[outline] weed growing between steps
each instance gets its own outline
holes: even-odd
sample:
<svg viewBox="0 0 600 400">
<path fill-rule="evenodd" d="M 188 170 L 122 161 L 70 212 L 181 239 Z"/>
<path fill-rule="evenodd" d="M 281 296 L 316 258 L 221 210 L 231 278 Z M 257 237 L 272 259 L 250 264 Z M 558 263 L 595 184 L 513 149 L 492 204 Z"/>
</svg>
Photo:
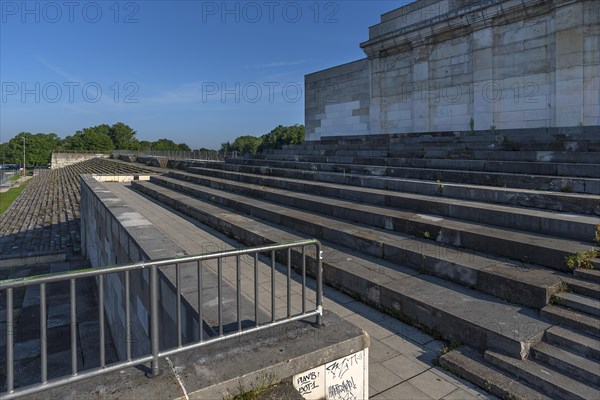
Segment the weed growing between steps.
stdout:
<svg viewBox="0 0 600 400">
<path fill-rule="evenodd" d="M 596 249 L 592 249 L 588 251 L 579 251 L 572 255 L 565 258 L 567 266 L 571 269 L 575 269 L 579 268 L 584 269 L 594 269 L 594 266 L 592 260 L 598 257 L 599 253 Z"/>
<path fill-rule="evenodd" d="M 258 381 L 256 388 L 253 383 L 251 389 L 244 388 L 240 381 L 238 388 L 238 394 L 232 395 L 231 394 L 224 397 L 224 400 L 253 400 L 257 399 L 260 395 L 266 391 L 275 384 L 277 378 L 273 375 L 265 375 Z"/>
<path fill-rule="evenodd" d="M 594 269 L 594 264 L 592 260 L 600 256 L 600 252 L 595 248 L 590 249 L 592 250 L 584 251 L 579 251 L 572 255 L 565 258 L 566 264 L 571 269 L 583 268 L 581 269 Z M 600 223 L 596 227 L 593 242 L 600 245 Z"/>
<path fill-rule="evenodd" d="M 439 193 L 442 193 L 444 188 L 444 186 L 439 179 L 437 180 L 436 181 L 437 185 L 437 189 Z"/>
<path fill-rule="evenodd" d="M 438 357 L 435 358 L 432 363 L 436 366 L 440 367 L 462 378 L 463 377 L 459 374 L 452 371 L 448 368 L 441 365 L 440 361 L 440 357 L 450 352 L 451 351 L 458 349 L 461 345 L 461 343 L 457 340 L 452 340 L 448 345 L 441 348 Z"/>
<path fill-rule="evenodd" d="M 552 295 L 549 301 L 549 304 L 554 305 L 559 305 L 563 302 L 561 298 L 556 296 L 556 294 L 562 293 L 566 293 L 571 292 L 571 289 L 569 285 L 565 282 L 561 282 L 561 283 L 558 289 L 555 294 Z"/>
</svg>

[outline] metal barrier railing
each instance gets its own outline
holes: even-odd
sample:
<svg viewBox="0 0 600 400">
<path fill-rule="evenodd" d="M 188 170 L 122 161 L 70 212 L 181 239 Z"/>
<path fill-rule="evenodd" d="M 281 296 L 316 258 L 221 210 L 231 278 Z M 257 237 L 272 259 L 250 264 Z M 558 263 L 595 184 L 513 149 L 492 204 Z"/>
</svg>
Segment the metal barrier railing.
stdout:
<svg viewBox="0 0 600 400">
<path fill-rule="evenodd" d="M 189 350 L 303 319 L 316 317 L 316 325 L 322 325 L 322 254 L 320 241 L 315 240 L 305 240 L 294 242 L 263 246 L 239 250 L 224 251 L 200 255 L 155 261 L 148 261 L 130 264 L 51 274 L 0 281 L 0 296 L 4 291 L 6 295 L 6 391 L 0 393 L 0 397 L 7 400 L 39 392 L 62 385 L 144 363 L 151 362 L 150 377 L 160 375 L 159 359 Z M 104 298 L 104 277 L 109 274 L 124 274 L 126 337 L 130 338 L 130 271 L 149 269 L 150 330 L 149 337 L 152 353 L 133 358 L 131 344 L 128 339 L 126 346 L 126 360 L 106 365 Z M 41 376 L 40 383 L 14 389 L 14 290 L 39 284 L 40 302 L 40 350 Z M 69 281 L 70 307 L 71 375 L 48 380 L 48 356 L 46 298 L 47 284 Z M 79 371 L 77 353 L 77 279 L 97 277 L 98 292 L 99 351 L 100 367 Z M 176 269 L 175 287 L 177 299 L 176 318 L 178 339 L 176 347 L 163 350 L 159 349 L 160 332 L 158 310 L 159 295 L 158 282 L 159 267 Z M 198 306 L 199 340 L 182 344 L 181 285 L 181 265 L 195 262 L 198 275 Z M 202 291 L 202 262 L 217 259 L 218 336 L 203 338 Z M 235 256 L 237 308 L 237 329 L 230 333 L 223 333 L 223 259 Z M 244 255 L 252 255 L 254 260 L 254 326 L 242 328 L 240 305 L 242 293 L 240 276 L 241 272 L 240 258 Z M 271 311 L 270 322 L 259 324 L 259 257 L 261 253 L 270 253 L 271 293 Z M 276 252 L 287 249 L 287 256 L 283 257 L 287 265 L 287 315 L 283 318 L 276 319 Z M 301 312 L 292 316 L 291 292 L 292 249 L 299 249 L 300 261 L 302 291 Z M 306 297 L 307 259 L 312 259 L 306 252 L 306 247 L 315 247 L 316 281 L 315 310 L 307 310 Z"/>
<path fill-rule="evenodd" d="M 171 151 L 149 150 L 114 150 L 110 153 L 114 155 L 134 155 L 138 157 L 150 157 L 165 158 L 173 160 L 188 160 L 211 161 L 222 161 L 228 158 L 237 158 L 237 152 L 226 152 L 219 150 L 205 150 L 183 151 Z"/>
</svg>

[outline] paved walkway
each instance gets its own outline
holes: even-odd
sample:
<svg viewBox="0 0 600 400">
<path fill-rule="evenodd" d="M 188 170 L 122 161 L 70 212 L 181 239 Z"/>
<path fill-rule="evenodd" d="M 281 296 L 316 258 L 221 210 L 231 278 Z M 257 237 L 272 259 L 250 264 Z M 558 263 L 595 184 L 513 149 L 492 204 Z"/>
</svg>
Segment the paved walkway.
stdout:
<svg viewBox="0 0 600 400">
<path fill-rule="evenodd" d="M 4 181 L 0 185 L 0 193 L 4 193 L 8 191 L 12 188 L 15 187 L 15 188 L 21 185 L 25 182 L 32 178 L 31 176 L 26 176 L 25 178 L 21 178 L 14 180 L 8 180 L 8 178 L 12 178 L 14 175 L 9 177 Z"/>
<path fill-rule="evenodd" d="M 437 340 L 417 329 L 372 308 L 340 292 L 326 286 L 324 290 L 324 308 L 333 312 L 367 331 L 371 338 L 369 373 L 369 381 L 371 398 L 392 400 L 409 399 L 477 399 L 490 398 L 490 395 L 467 382 L 433 365 L 433 361 L 446 344 Z M 173 210 L 167 209 L 153 200 L 140 195 L 123 184 L 106 184 L 114 194 L 119 196 L 189 253 L 195 254 L 244 246 L 205 226 Z M 270 306 L 270 271 L 268 265 L 260 264 L 262 300 L 261 307 L 266 312 Z M 293 274 L 293 300 L 298 298 L 301 291 L 298 274 Z M 225 263 L 229 268 L 224 268 L 224 277 L 234 285 L 235 279 L 235 271 L 230 264 Z M 283 313 L 286 307 L 285 300 L 285 293 L 277 293 L 278 301 L 277 315 Z M 278 283 L 286 284 L 286 276 L 280 272 L 276 278 Z M 251 285 L 253 277 L 249 276 L 244 281 Z M 245 287 L 244 291 L 250 293 L 251 287 Z M 314 287 L 314 281 L 310 280 L 310 287 Z"/>
</svg>

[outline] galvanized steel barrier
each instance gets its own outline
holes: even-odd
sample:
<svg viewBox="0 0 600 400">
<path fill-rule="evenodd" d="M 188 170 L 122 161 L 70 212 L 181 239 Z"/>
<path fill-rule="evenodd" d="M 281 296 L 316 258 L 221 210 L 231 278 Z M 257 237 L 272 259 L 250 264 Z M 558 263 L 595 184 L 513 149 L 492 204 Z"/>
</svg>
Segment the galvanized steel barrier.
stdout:
<svg viewBox="0 0 600 400">
<path fill-rule="evenodd" d="M 320 241 L 315 240 L 299 241 L 171 259 L 141 262 L 132 264 L 97 268 L 0 281 L 0 296 L 6 295 L 6 391 L 0 393 L 0 397 L 7 400 L 39 392 L 62 385 L 144 363 L 151 362 L 150 377 L 160 375 L 160 358 L 225 340 L 307 318 L 316 317 L 316 325 L 322 325 L 322 254 Z M 130 338 L 130 290 L 129 277 L 130 271 L 150 269 L 150 334 L 151 354 L 132 358 L 131 343 L 127 340 L 126 359 L 106 366 L 104 298 L 104 275 L 119 273 L 124 274 L 126 333 Z M 41 374 L 40 383 L 20 388 L 14 389 L 14 289 L 40 285 L 40 352 Z M 48 352 L 46 310 L 46 284 L 70 281 L 71 375 L 48 380 Z M 101 367 L 79 371 L 77 361 L 77 301 L 76 297 L 77 279 L 97 277 L 98 288 L 99 356 Z M 163 350 L 159 349 L 160 331 L 158 313 L 159 292 L 158 287 L 158 268 L 175 268 L 176 274 L 177 309 L 176 307 L 178 342 L 177 347 Z M 181 287 L 181 264 L 196 262 L 198 281 L 198 306 L 199 340 L 192 343 L 182 344 Z M 203 338 L 202 295 L 202 262 L 217 259 L 218 305 L 218 336 Z M 223 333 L 223 259 L 235 256 L 236 262 L 237 329 L 230 333 Z M 254 260 L 254 326 L 243 329 L 241 321 L 241 268 L 240 257 L 244 255 L 252 255 Z M 261 253 L 270 253 L 271 291 L 271 313 L 270 322 L 258 324 L 259 310 L 259 257 Z M 287 249 L 287 317 L 277 319 L 275 314 L 276 296 L 276 252 Z M 291 291 L 292 251 L 295 247 L 300 249 L 301 259 L 300 271 L 302 288 L 301 312 L 292 316 Z M 306 247 L 315 247 L 316 279 L 316 308 L 308 311 L 306 301 L 307 275 L 307 260 Z"/>
<path fill-rule="evenodd" d="M 211 161 L 222 161 L 228 158 L 235 158 L 238 156 L 237 152 L 224 152 L 220 150 L 204 150 L 182 151 L 172 151 L 150 150 L 114 150 L 109 153 L 117 156 L 124 155 L 134 155 L 138 157 L 150 157 L 165 158 L 173 160 L 188 160 Z"/>
</svg>

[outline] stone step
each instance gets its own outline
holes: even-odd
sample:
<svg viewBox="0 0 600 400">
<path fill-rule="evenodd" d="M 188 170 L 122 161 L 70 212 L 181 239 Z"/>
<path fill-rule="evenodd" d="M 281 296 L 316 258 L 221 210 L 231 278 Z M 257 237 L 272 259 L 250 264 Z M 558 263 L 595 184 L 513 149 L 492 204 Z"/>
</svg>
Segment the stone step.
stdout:
<svg viewBox="0 0 600 400">
<path fill-rule="evenodd" d="M 594 141 L 572 140 L 573 141 L 527 142 L 454 142 L 404 143 L 348 143 L 336 144 L 332 143 L 326 144 L 322 143 L 305 146 L 301 145 L 270 151 L 264 154 L 276 154 L 287 155 L 302 154 L 306 155 L 317 154 L 332 156 L 347 156 L 402 157 L 408 154 L 432 154 L 438 152 L 457 155 L 474 152 L 493 151 L 499 153 L 505 153 L 502 157 L 512 158 L 512 153 L 526 152 L 587 153 L 600 152 L 600 141 Z M 574 157 L 567 156 L 567 162 L 577 162 Z"/>
<path fill-rule="evenodd" d="M 466 342 L 481 350 L 488 348 L 501 349 L 516 357 L 525 357 L 532 345 L 538 343 L 549 325 L 539 319 L 536 312 L 528 308 L 509 304 L 494 297 L 439 278 L 418 273 L 411 269 L 403 267 L 324 241 L 324 278 L 327 283 L 374 305 L 411 321 L 420 326 L 439 333 L 445 339 Z M 212 227 L 248 245 L 259 245 L 310 237 L 262 220 L 256 216 L 252 218 L 147 181 L 133 181 L 132 185 L 135 189 L 160 201 L 199 221 Z"/>
<path fill-rule="evenodd" d="M 504 399 L 525 399 L 550 400 L 551 398 L 521 381 L 517 380 L 512 376 L 488 363 L 480 353 L 472 348 L 464 345 L 459 348 L 451 351 L 443 355 L 439 358 L 440 365 L 444 368 L 486 390 L 497 397 Z"/>
<path fill-rule="evenodd" d="M 531 349 L 531 358 L 549 366 L 565 374 L 590 383 L 594 385 L 600 385 L 600 365 L 597 361 L 593 361 L 570 352 L 548 343 L 540 342 Z"/>
<path fill-rule="evenodd" d="M 419 214 L 353 202 L 317 196 L 306 193 L 292 192 L 280 189 L 265 189 L 260 187 L 231 181 L 214 180 L 207 178 L 200 184 L 190 183 L 190 179 L 196 179 L 192 174 L 172 173 L 173 179 L 166 177 L 152 177 L 151 180 L 196 195 L 202 196 L 206 186 L 267 201 L 268 203 L 258 205 L 264 209 L 272 209 L 271 202 L 328 216 L 427 239 L 440 243 L 464 248 L 561 270 L 568 270 L 564 259 L 576 251 L 585 250 L 590 246 L 577 242 L 538 234 L 534 235 L 510 229 L 492 227 L 488 225 L 460 221 L 455 219 L 443 218 L 429 214 Z M 211 197 L 220 197 L 223 193 L 211 193 Z M 310 214 L 305 221 L 311 221 L 316 217 Z M 595 225 L 591 225 L 592 232 Z"/>
<path fill-rule="evenodd" d="M 598 132 L 570 136 L 564 135 L 513 135 L 509 134 L 481 135 L 472 135 L 437 137 L 424 135 L 409 137 L 402 137 L 395 135 L 377 138 L 374 134 L 372 138 L 365 137 L 345 136 L 337 138 L 324 137 L 317 141 L 312 141 L 282 147 L 282 150 L 293 150 L 299 148 L 315 147 L 320 148 L 327 146 L 348 149 L 380 149 L 388 147 L 398 147 L 457 146 L 497 148 L 516 150 L 523 148 L 559 148 L 571 151 L 593 148 L 599 143 L 597 136 Z"/>
<path fill-rule="evenodd" d="M 595 269 L 594 270 L 584 269 L 576 269 L 574 272 L 574 276 L 599 284 L 600 284 L 600 271 Z"/>
<path fill-rule="evenodd" d="M 445 169 L 469 171 L 527 174 L 600 178 L 600 164 L 585 164 L 546 162 L 503 161 L 460 159 L 422 158 L 400 158 L 378 157 L 339 157 L 307 155 L 267 155 L 258 159 L 278 161 L 296 161 L 314 163 L 340 163 L 362 165 L 435 169 Z"/>
<path fill-rule="evenodd" d="M 367 143 L 371 142 L 378 143 L 416 143 L 421 142 L 425 143 L 439 141 L 453 142 L 460 141 L 480 141 L 485 143 L 517 142 L 544 142 L 587 141 L 598 142 L 598 128 L 594 126 L 589 127 L 547 128 L 534 128 L 464 131 L 409 132 L 386 134 L 352 135 L 345 135 L 325 136 L 318 141 L 307 141 L 306 144 L 323 143 L 343 144 L 348 143 Z"/>
<path fill-rule="evenodd" d="M 474 150 L 485 151 L 483 150 L 506 151 L 558 151 L 595 152 L 600 151 L 600 143 L 596 138 L 592 138 L 596 140 L 578 140 L 538 141 L 534 140 L 517 142 L 509 140 L 490 142 L 481 141 L 475 142 L 464 141 L 454 142 L 442 142 L 438 141 L 427 143 L 410 143 L 390 144 L 390 152 L 392 155 L 394 150 L 417 149 L 429 148 L 436 149 L 448 148 L 454 150 L 461 148 L 468 151 Z"/>
<path fill-rule="evenodd" d="M 596 299 L 581 295 L 573 293 L 565 292 L 560 292 L 553 295 L 555 302 L 560 305 L 567 308 L 578 311 L 598 317 L 600 317 L 600 302 Z"/>
<path fill-rule="evenodd" d="M 591 164 L 597 163 L 600 158 L 600 152 L 593 152 L 589 151 L 585 152 L 573 151 L 527 151 L 509 152 L 487 151 L 472 151 L 472 159 L 504 161 L 538 161 L 564 163 L 593 163 Z"/>
<path fill-rule="evenodd" d="M 592 195 L 506 188 L 467 184 L 445 183 L 417 180 L 332 172 L 312 171 L 282 168 L 273 168 L 264 166 L 227 163 L 206 162 L 204 168 L 240 173 L 258 174 L 264 176 L 279 177 L 332 184 L 351 185 L 364 188 L 383 189 L 392 191 L 437 196 L 441 198 L 450 198 L 534 208 L 557 211 L 572 212 L 585 214 L 600 215 L 600 205 L 597 200 L 597 196 Z"/>
<path fill-rule="evenodd" d="M 600 298 L 600 284 L 594 282 L 590 282 L 576 277 L 565 276 L 561 279 L 568 285 L 569 291 L 593 298 Z"/>
<path fill-rule="evenodd" d="M 460 170 L 421 168 L 376 166 L 348 164 L 316 163 L 289 161 L 261 160 L 239 158 L 228 160 L 228 163 L 251 165 L 256 165 L 264 167 L 294 169 L 310 171 L 336 172 L 346 174 L 356 174 L 370 176 L 383 176 L 399 178 L 440 181 L 441 183 L 452 182 L 516 188 L 592 194 L 600 194 L 600 179 L 576 177 L 563 177 L 544 175 L 470 171 Z"/>
<path fill-rule="evenodd" d="M 471 149 L 467 151 L 463 148 L 457 149 L 427 147 L 422 149 L 399 149 L 388 152 L 385 158 L 398 158 L 427 159 L 453 159 L 498 161 L 543 162 L 566 163 L 576 164 L 581 163 L 596 164 L 600 158 L 600 152 L 584 151 L 511 151 L 477 150 Z M 327 146 L 308 146 L 285 150 L 274 150 L 257 155 L 264 158 L 281 156 L 292 157 L 296 156 L 313 157 L 324 157 L 331 160 L 327 162 L 351 162 L 357 155 L 351 153 L 345 156 L 336 156 L 337 147 L 333 145 Z"/>
<path fill-rule="evenodd" d="M 552 305 L 548 305 L 542 309 L 540 315 L 548 320 L 561 325 L 598 337 L 600 337 L 600 319 L 590 315 L 578 312 L 560 306 Z"/>
<path fill-rule="evenodd" d="M 485 223 L 537 233 L 541 233 L 586 241 L 593 237 L 596 226 L 600 222 L 600 218 L 574 214 L 564 214 L 478 202 L 446 198 L 438 196 L 394 192 L 386 190 L 364 188 L 356 186 L 340 185 L 251 174 L 238 173 L 222 170 L 199 168 L 193 168 L 189 171 L 200 176 L 196 178 L 188 177 L 182 178 L 192 182 L 217 187 L 228 184 L 224 180 L 241 182 L 260 186 L 292 190 L 297 192 L 310 193 L 357 202 L 400 209 L 475 222 Z M 216 179 L 218 186 L 213 186 Z"/>
<path fill-rule="evenodd" d="M 600 361 L 600 339 L 590 336 L 559 326 L 553 326 L 545 332 L 544 340 L 548 343 L 570 351 L 596 361 Z"/>
<path fill-rule="evenodd" d="M 482 256 L 465 250 L 442 245 L 429 240 L 421 240 L 405 235 L 401 235 L 297 210 L 287 207 L 249 198 L 172 179 L 153 177 L 150 181 L 187 195 L 234 209 L 238 212 L 258 217 L 346 247 L 356 249 L 362 253 L 402 265 L 459 283 L 468 287 L 472 287 L 512 302 L 542 309 L 547 304 L 551 295 L 560 289 L 562 279 L 551 271 L 532 267 L 522 267 L 510 262 Z"/>
<path fill-rule="evenodd" d="M 485 359 L 497 367 L 502 369 L 521 379 L 525 380 L 544 392 L 555 398 L 582 399 L 590 399 L 597 398 L 598 394 L 598 388 L 590 384 L 586 384 L 536 361 L 531 359 L 523 361 L 514 358 L 491 350 L 487 350 L 484 355 Z"/>
</svg>

